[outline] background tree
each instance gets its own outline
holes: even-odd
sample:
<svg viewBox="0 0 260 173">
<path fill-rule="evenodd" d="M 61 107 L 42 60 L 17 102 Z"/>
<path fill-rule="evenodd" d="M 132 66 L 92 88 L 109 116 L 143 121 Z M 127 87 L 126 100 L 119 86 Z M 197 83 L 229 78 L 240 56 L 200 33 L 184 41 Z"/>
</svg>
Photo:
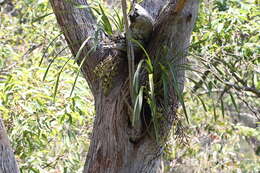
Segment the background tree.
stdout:
<svg viewBox="0 0 260 173">
<path fill-rule="evenodd" d="M 3 173 L 17 173 L 19 172 L 15 158 L 8 138 L 6 132 L 2 119 L 0 117 L 0 172 Z"/>
</svg>

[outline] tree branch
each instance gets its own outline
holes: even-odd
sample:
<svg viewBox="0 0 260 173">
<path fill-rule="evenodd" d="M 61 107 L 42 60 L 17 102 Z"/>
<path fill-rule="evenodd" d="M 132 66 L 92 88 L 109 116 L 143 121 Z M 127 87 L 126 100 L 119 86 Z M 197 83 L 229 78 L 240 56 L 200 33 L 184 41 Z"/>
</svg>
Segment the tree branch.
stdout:
<svg viewBox="0 0 260 173">
<path fill-rule="evenodd" d="M 89 37 L 90 37 L 94 34 L 95 30 L 94 26 L 96 25 L 96 21 L 87 2 L 84 0 L 72 0 L 74 1 L 69 0 L 65 1 L 57 0 L 50 0 L 53 10 L 55 14 L 60 27 L 69 45 L 69 46 L 74 45 L 71 48 L 72 53 L 75 55 L 83 42 Z M 91 43 L 91 41 L 85 46 L 89 49 L 93 46 L 93 40 Z M 84 8 L 79 7 L 84 5 Z"/>
<path fill-rule="evenodd" d="M 67 42 L 73 55 L 76 56 L 81 46 L 85 40 L 89 39 L 84 48 L 80 56 L 77 61 L 79 65 L 84 58 L 95 45 L 94 40 L 89 38 L 93 36 L 95 32 L 96 21 L 86 0 L 50 0 L 50 2 L 56 17 L 61 30 L 64 35 Z M 94 68 L 98 63 L 100 56 L 100 52 L 92 52 L 83 66 L 81 71 L 86 75 L 84 75 L 87 79 L 88 82 L 92 88 L 96 88 L 94 73 Z"/>
<path fill-rule="evenodd" d="M 158 67 L 155 67 L 155 82 L 161 78 L 162 70 L 160 70 L 160 64 L 171 67 L 175 74 L 168 74 L 169 78 L 169 85 L 168 93 L 170 97 L 169 106 L 165 106 L 168 110 L 165 116 L 166 120 L 161 127 L 160 131 L 167 135 L 167 133 L 172 126 L 172 122 L 173 122 L 180 99 L 177 95 L 181 95 L 184 87 L 185 73 L 185 68 L 182 67 L 186 62 L 186 56 L 190 43 L 190 38 L 195 21 L 197 16 L 199 4 L 199 0 L 171 0 L 161 11 L 159 15 L 156 20 L 154 28 L 148 48 L 148 52 L 154 64 L 159 64 Z M 176 87 L 178 91 L 180 93 L 176 95 Z M 176 81 L 174 83 L 173 79 L 174 77 Z M 166 107 L 170 107 L 169 109 Z"/>
</svg>

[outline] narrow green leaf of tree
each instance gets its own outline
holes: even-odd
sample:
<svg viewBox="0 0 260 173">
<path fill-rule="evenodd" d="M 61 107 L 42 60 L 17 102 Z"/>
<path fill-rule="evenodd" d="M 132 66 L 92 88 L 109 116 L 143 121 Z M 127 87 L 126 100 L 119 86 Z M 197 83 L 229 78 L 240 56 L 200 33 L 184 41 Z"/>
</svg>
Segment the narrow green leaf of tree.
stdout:
<svg viewBox="0 0 260 173">
<path fill-rule="evenodd" d="M 134 94 L 133 92 L 134 95 L 134 99 L 136 97 L 139 91 L 140 86 L 139 85 L 139 76 L 142 64 L 143 64 L 144 60 L 141 60 L 138 64 L 137 68 L 134 75 L 133 81 L 133 85 L 134 89 L 133 87 Z"/>
<path fill-rule="evenodd" d="M 156 107 L 157 109 L 156 103 L 154 89 L 154 87 L 153 74 L 148 74 L 149 86 L 150 101 L 149 103 L 152 115 L 153 122 L 155 133 L 155 137 L 157 142 L 159 140 L 158 131 L 158 124 L 157 120 L 158 122 L 156 115 L 157 111 Z"/>
<path fill-rule="evenodd" d="M 46 17 L 55 13 L 52 12 L 50 13 L 48 13 L 46 14 L 33 19 L 32 22 L 33 23 L 34 23 L 41 20 Z"/>
<path fill-rule="evenodd" d="M 55 40 L 61 36 L 63 34 L 61 33 L 57 35 L 48 45 L 44 51 L 43 54 L 42 58 L 40 60 L 39 65 L 40 67 L 43 61 L 44 57 L 46 57 L 46 53 L 47 53 L 49 48 Z"/>
<path fill-rule="evenodd" d="M 149 73 L 153 73 L 153 67 L 150 56 L 149 55 L 145 49 L 137 40 L 133 39 L 130 40 L 135 43 L 141 48 L 145 55 L 147 57 L 146 62 L 148 66 L 148 68 L 147 68 Z"/>
<path fill-rule="evenodd" d="M 217 120 L 216 108 L 214 100 L 212 100 L 213 112 L 214 117 L 214 121 L 218 121 Z"/>
<path fill-rule="evenodd" d="M 140 114 L 142 109 L 143 95 L 143 87 L 142 85 L 139 91 L 138 95 L 135 100 L 134 110 L 132 122 L 132 126 L 134 127 L 137 121 L 138 123 L 140 120 Z"/>
<path fill-rule="evenodd" d="M 239 109 L 238 108 L 235 100 L 232 93 L 229 93 L 232 103 L 234 106 L 237 112 L 239 113 Z"/>
<path fill-rule="evenodd" d="M 225 109 L 224 105 L 223 98 L 220 99 L 221 103 L 221 108 L 223 119 L 225 116 Z"/>
<path fill-rule="evenodd" d="M 173 86 L 172 86 L 174 90 L 177 95 L 178 99 L 180 102 L 182 106 L 186 120 L 189 125 L 189 120 L 187 110 L 186 111 L 186 106 L 184 102 L 183 95 L 180 91 L 179 89 L 179 85 L 175 77 L 175 75 L 173 67 L 172 68 L 170 64 L 169 66 L 172 78 Z"/>
<path fill-rule="evenodd" d="M 60 76 L 63 70 L 66 65 L 72 58 L 71 56 L 64 64 L 58 73 L 57 76 L 54 88 L 53 101 L 55 102 L 56 97 L 59 83 Z"/>
<path fill-rule="evenodd" d="M 51 66 L 58 56 L 59 55 L 65 50 L 69 47 L 67 46 L 65 47 L 57 53 L 53 59 L 52 59 L 47 68 L 45 72 L 43 77 L 43 81 L 46 79 L 48 72 Z"/>
<path fill-rule="evenodd" d="M 207 109 L 205 104 L 203 100 L 204 99 L 200 99 L 202 98 L 198 95 L 196 95 L 202 104 L 203 106 L 204 111 L 207 112 Z"/>
<path fill-rule="evenodd" d="M 75 58 L 75 62 L 77 62 L 80 56 L 83 49 L 87 43 L 92 37 L 88 37 L 81 45 L 77 53 Z"/>
<path fill-rule="evenodd" d="M 114 34 L 113 33 L 111 24 L 108 17 L 105 13 L 104 10 L 100 4 L 99 3 L 99 7 L 101 11 L 102 15 L 102 20 L 105 31 L 110 35 Z"/>
<path fill-rule="evenodd" d="M 73 83 L 73 85 L 70 93 L 70 97 L 71 97 L 76 85 L 76 83 L 78 79 L 80 72 L 80 70 L 85 61 L 91 52 L 96 49 L 96 45 L 93 45 L 95 46 L 91 48 L 87 53 L 87 54 L 83 59 L 80 64 L 78 68 L 77 74 Z M 77 54 L 78 56 L 78 53 Z"/>
</svg>

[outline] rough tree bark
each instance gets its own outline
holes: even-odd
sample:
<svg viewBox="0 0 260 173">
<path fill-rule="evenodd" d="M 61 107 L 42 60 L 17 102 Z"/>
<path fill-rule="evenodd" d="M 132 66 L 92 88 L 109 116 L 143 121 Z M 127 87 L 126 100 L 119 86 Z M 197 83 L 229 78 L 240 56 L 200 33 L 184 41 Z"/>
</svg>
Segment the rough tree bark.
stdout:
<svg viewBox="0 0 260 173">
<path fill-rule="evenodd" d="M 79 65 L 88 53 L 87 59 L 84 63 L 81 70 L 91 89 L 95 99 L 96 118 L 95 119 L 91 143 L 87 156 L 84 168 L 84 173 L 98 172 L 103 173 L 142 173 L 161 172 L 160 161 L 160 157 L 166 140 L 176 116 L 176 111 L 178 107 L 178 98 L 172 86 L 169 86 L 169 99 L 167 109 L 164 113 L 163 118 L 159 122 L 159 138 L 155 139 L 153 128 L 144 129 L 151 133 L 135 134 L 140 132 L 139 129 L 134 129 L 131 125 L 129 118 L 131 115 L 131 109 L 129 110 L 130 99 L 129 97 L 127 61 L 126 53 L 114 48 L 115 42 L 102 34 L 96 49 L 89 54 L 89 50 L 96 45 L 93 39 L 89 39 L 78 61 Z M 184 83 L 184 71 L 181 67 L 185 62 L 185 58 L 189 45 L 191 33 L 196 19 L 199 4 L 199 0 L 144 0 L 141 5 L 155 18 L 155 25 L 149 43 L 146 47 L 153 62 L 168 61 L 175 68 L 176 75 L 175 77 L 179 85 L 179 89 L 182 91 Z M 86 0 L 76 0 L 72 1 L 62 0 L 50 0 L 53 9 L 60 27 L 73 54 L 76 55 L 80 47 L 84 41 L 95 33 L 96 20 L 91 11 Z M 106 69 L 103 73 L 110 73 L 111 83 L 108 91 L 104 91 L 104 81 L 95 73 L 98 66 L 103 63 L 111 61 L 113 65 L 113 72 Z M 160 77 L 160 70 L 155 68 L 155 81 Z M 135 141 L 131 140 L 134 136 L 139 136 L 139 139 Z M 158 105 L 162 105 L 163 99 L 158 99 Z M 77 8 L 76 5 L 83 5 L 87 8 Z M 148 117 L 152 115 L 143 115 Z M 154 87 L 160 88 L 161 86 Z"/>
<path fill-rule="evenodd" d="M 19 173 L 18 167 L 15 159 L 14 154 L 10 145 L 10 143 L 6 133 L 2 119 L 0 117 L 0 173 Z"/>
</svg>

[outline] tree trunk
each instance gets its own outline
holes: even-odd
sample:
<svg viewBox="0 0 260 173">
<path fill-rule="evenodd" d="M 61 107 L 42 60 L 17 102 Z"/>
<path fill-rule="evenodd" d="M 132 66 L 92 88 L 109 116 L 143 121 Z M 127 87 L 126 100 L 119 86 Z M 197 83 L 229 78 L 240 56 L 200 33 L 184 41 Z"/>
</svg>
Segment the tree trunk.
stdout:
<svg viewBox="0 0 260 173">
<path fill-rule="evenodd" d="M 157 100 L 157 106 L 163 105 L 166 111 L 162 112 L 162 118 L 158 120 L 158 130 L 143 122 L 152 122 L 151 112 L 146 108 L 147 104 L 144 103 L 142 114 L 143 118 L 140 117 L 141 129 L 134 128 L 131 124 L 132 109 L 129 92 L 127 62 L 126 53 L 115 48 L 115 41 L 111 40 L 104 35 L 100 36 L 99 44 L 96 46 L 94 40 L 88 38 L 94 35 L 95 31 L 96 20 L 87 4 L 86 0 L 74 0 L 73 2 L 64 0 L 50 0 L 53 9 L 62 31 L 72 52 L 75 56 L 85 40 L 88 40 L 78 60 L 78 65 L 88 56 L 81 69 L 91 89 L 95 99 L 96 118 L 95 119 L 92 138 L 83 173 L 139 173 L 162 172 L 160 159 L 163 148 L 173 124 L 176 119 L 176 112 L 180 98 L 176 93 L 176 87 L 182 92 L 184 84 L 184 71 L 183 66 L 189 45 L 191 33 L 196 19 L 199 4 L 199 0 L 171 0 L 168 2 L 161 0 L 144 0 L 141 5 L 154 17 L 155 23 L 153 31 L 151 35 L 150 41 L 146 46 L 149 55 L 154 64 L 160 64 L 166 61 L 175 69 L 173 78 L 169 79 L 168 94 L 169 97 L 166 106 L 163 102 L 166 100 L 160 95 L 159 91 L 162 86 L 156 83 L 154 87 L 158 92 L 156 96 Z M 162 72 L 158 66 L 154 66 L 154 81 L 160 80 Z M 145 71 L 140 78 L 144 81 L 147 79 Z M 178 83 L 177 86 L 170 85 L 175 79 Z M 78 8 L 74 5 L 82 5 L 87 8 Z M 92 47 L 96 47 L 95 51 L 90 51 Z M 154 136 L 156 132 L 159 136 Z"/>
<path fill-rule="evenodd" d="M 19 172 L 16 161 L 7 136 L 6 133 L 2 119 L 0 117 L 0 173 L 19 173 Z"/>
</svg>

